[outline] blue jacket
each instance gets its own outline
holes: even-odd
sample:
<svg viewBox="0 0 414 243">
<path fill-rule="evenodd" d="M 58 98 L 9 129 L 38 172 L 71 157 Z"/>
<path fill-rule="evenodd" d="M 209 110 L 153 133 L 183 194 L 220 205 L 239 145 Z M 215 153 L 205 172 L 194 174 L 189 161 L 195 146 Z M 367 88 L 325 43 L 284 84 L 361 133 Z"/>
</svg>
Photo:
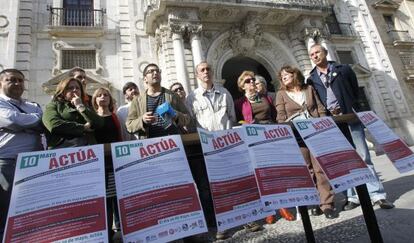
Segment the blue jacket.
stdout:
<svg viewBox="0 0 414 243">
<path fill-rule="evenodd" d="M 343 64 L 338 64 L 334 62 L 328 62 L 333 65 L 331 71 L 332 75 L 332 79 L 330 84 L 335 95 L 339 103 L 342 113 L 346 114 L 348 113 L 352 113 L 352 107 L 357 111 L 359 110 L 359 106 L 357 101 L 359 88 L 358 87 L 358 83 L 356 75 L 349 65 Z M 326 108 L 326 103 L 327 93 L 326 89 L 321 80 L 315 67 L 310 73 L 310 77 L 308 78 L 307 83 L 313 86 L 317 92 L 321 100 Z"/>
</svg>

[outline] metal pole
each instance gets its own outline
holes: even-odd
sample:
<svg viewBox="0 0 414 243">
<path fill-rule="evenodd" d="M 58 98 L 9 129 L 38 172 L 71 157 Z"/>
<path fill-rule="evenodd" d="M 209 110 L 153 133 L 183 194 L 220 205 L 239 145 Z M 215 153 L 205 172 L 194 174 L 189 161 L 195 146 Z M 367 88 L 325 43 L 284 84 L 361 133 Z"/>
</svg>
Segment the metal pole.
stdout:
<svg viewBox="0 0 414 243">
<path fill-rule="evenodd" d="M 309 216 L 307 206 L 299 206 L 299 211 L 302 218 L 302 221 L 305 232 L 306 238 L 308 243 L 314 243 L 316 242 L 315 239 L 313 232 L 313 231 Z"/>
<path fill-rule="evenodd" d="M 371 241 L 371 242 L 376 243 L 383 243 L 383 240 L 378 225 L 375 213 L 374 212 L 371 202 L 367 188 L 365 184 L 356 187 L 356 189 L 359 199 L 361 207 L 367 228 Z"/>
</svg>

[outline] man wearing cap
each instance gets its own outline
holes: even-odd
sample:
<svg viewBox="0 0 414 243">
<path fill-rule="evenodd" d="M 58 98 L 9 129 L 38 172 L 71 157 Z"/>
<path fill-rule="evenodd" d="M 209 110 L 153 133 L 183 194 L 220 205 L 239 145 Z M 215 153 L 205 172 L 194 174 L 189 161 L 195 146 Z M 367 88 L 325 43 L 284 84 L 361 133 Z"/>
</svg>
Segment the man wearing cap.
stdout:
<svg viewBox="0 0 414 243">
<path fill-rule="evenodd" d="M 190 121 L 190 117 L 186 108 L 178 96 L 167 89 L 161 86 L 161 71 L 157 65 L 152 63 L 147 65 L 144 69 L 143 74 L 143 80 L 146 84 L 147 90 L 142 94 L 132 99 L 127 118 L 126 125 L 128 132 L 135 134 L 141 139 L 154 137 L 158 137 L 180 133 L 179 126 L 184 126 L 188 125 Z"/>
<path fill-rule="evenodd" d="M 42 116 L 42 111 L 40 107 L 37 103 L 26 100 L 21 97 L 24 91 L 24 76 L 22 72 L 16 69 L 6 69 L 0 72 L 0 239 L 2 239 L 5 227 L 10 200 L 16 164 L 17 155 L 21 152 L 26 152 L 42 150 L 41 138 L 40 134 L 42 130 L 41 120 Z"/>
<path fill-rule="evenodd" d="M 117 111 L 117 116 L 119 120 L 121 126 L 121 130 L 122 136 L 123 141 L 128 141 L 137 139 L 132 134 L 128 133 L 125 123 L 127 118 L 128 112 L 131 102 L 133 98 L 139 95 L 139 91 L 138 87 L 135 83 L 131 82 L 127 82 L 123 87 L 122 89 L 124 96 L 126 104 L 122 106 L 119 107 Z"/>
</svg>

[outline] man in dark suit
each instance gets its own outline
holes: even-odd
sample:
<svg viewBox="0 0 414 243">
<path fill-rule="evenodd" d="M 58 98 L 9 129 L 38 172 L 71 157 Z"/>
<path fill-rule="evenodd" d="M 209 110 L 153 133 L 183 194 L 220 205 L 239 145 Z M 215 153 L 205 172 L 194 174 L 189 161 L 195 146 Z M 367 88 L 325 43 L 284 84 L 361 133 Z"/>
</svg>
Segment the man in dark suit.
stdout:
<svg viewBox="0 0 414 243">
<path fill-rule="evenodd" d="M 359 106 L 357 102 L 359 88 L 356 75 L 352 69 L 347 65 L 327 61 L 327 50 L 319 44 L 315 44 L 310 49 L 309 55 L 312 61 L 316 66 L 311 72 L 307 82 L 312 85 L 318 93 L 322 102 L 328 110 L 328 114 L 334 116 L 344 114 L 353 113 L 353 109 L 359 111 Z M 361 157 L 366 163 L 376 177 L 377 181 L 373 182 L 367 183 L 368 192 L 373 203 L 384 209 L 390 209 L 394 207 L 392 203 L 386 200 L 386 194 L 382 185 L 375 171 L 365 139 L 364 126 L 358 121 L 348 125 L 344 124 L 338 124 L 341 130 L 350 142 L 355 145 L 356 150 Z M 345 211 L 350 210 L 359 206 L 359 200 L 354 188 L 347 190 L 348 201 L 344 208 Z"/>
</svg>

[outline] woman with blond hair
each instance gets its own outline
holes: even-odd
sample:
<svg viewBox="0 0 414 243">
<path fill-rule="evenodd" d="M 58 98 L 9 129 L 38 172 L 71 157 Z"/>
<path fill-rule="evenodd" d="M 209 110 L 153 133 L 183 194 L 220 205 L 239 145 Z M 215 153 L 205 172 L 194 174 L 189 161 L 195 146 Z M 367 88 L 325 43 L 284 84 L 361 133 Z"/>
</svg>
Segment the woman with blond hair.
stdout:
<svg viewBox="0 0 414 243">
<path fill-rule="evenodd" d="M 280 84 L 280 88 L 276 95 L 276 99 L 275 104 L 277 112 L 277 122 L 286 122 L 298 119 L 306 119 L 314 117 L 326 116 L 326 111 L 317 94 L 312 86 L 304 84 L 304 77 L 299 69 L 288 65 L 282 67 L 278 74 Z M 300 148 L 320 195 L 321 203 L 320 207 L 313 208 L 311 212 L 314 216 L 325 214 L 325 218 L 332 219 L 338 217 L 338 213 L 334 210 L 334 194 L 327 178 L 315 158 L 311 155 L 309 150 L 295 130 L 295 135 Z"/>
<path fill-rule="evenodd" d="M 92 105 L 97 114 L 104 119 L 104 125 L 99 129 L 95 129 L 95 136 L 98 144 L 117 142 L 122 141 L 121 130 L 120 124 L 118 118 L 115 113 L 115 101 L 112 96 L 109 90 L 105 88 L 101 87 L 96 90 L 92 96 Z"/>
<path fill-rule="evenodd" d="M 93 133 L 95 129 L 100 129 L 103 125 L 103 119 L 97 115 L 95 111 L 85 104 L 87 103 L 80 97 L 86 97 L 80 80 L 73 78 L 68 78 L 61 81 L 58 85 L 52 100 L 46 107 L 42 117 L 42 120 L 47 130 L 46 136 L 49 149 L 83 146 L 87 145 L 96 144 L 96 140 Z"/>
<path fill-rule="evenodd" d="M 275 123 L 276 119 L 276 112 L 272 103 L 272 99 L 270 96 L 264 95 L 259 94 L 256 88 L 255 81 L 255 73 L 251 71 L 243 71 L 239 77 L 237 82 L 239 90 L 244 93 L 244 96 L 240 98 L 235 101 L 235 108 L 237 120 L 246 123 L 250 124 L 254 123 L 259 124 L 270 124 Z"/>
<path fill-rule="evenodd" d="M 92 96 L 92 105 L 97 114 L 104 119 L 104 125 L 100 129 L 96 129 L 94 133 L 98 144 L 118 142 L 122 141 L 121 128 L 118 118 L 115 113 L 115 102 L 109 90 L 106 88 L 101 87 L 96 90 Z M 119 216 L 117 208 L 116 193 L 114 177 L 113 166 L 112 162 L 109 160 L 105 160 L 105 173 L 107 209 L 108 236 L 111 241 L 115 232 L 113 230 L 113 222 L 115 218 L 115 228 L 120 231 Z"/>
</svg>

